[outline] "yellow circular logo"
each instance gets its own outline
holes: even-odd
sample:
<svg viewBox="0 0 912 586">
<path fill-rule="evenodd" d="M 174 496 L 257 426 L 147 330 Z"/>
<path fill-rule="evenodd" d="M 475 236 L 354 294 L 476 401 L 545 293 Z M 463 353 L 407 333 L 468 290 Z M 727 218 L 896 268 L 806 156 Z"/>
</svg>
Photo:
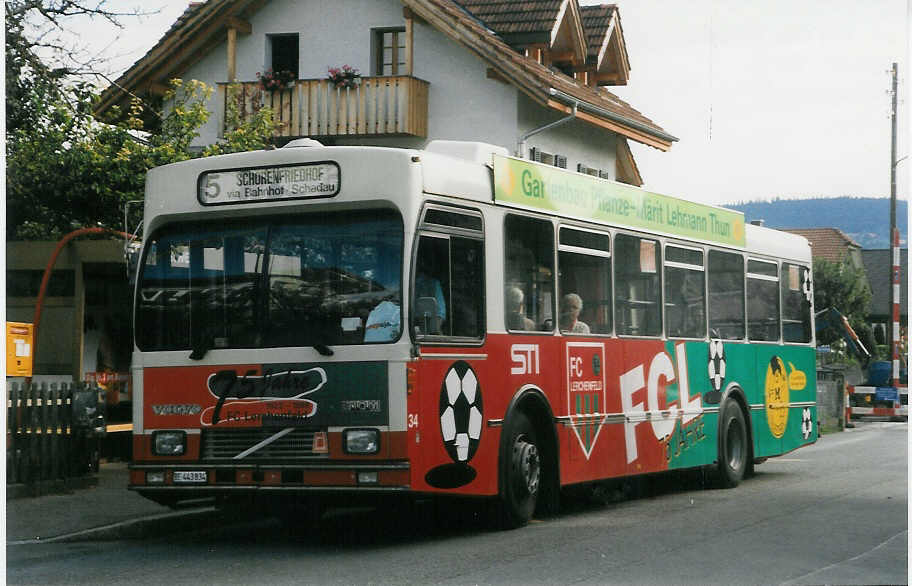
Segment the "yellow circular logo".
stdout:
<svg viewBox="0 0 912 586">
<path fill-rule="evenodd" d="M 781 438 L 784 434 L 788 422 L 789 406 L 789 388 L 785 365 L 778 356 L 773 356 L 768 366 L 766 374 L 765 387 L 766 410 L 768 423 L 772 435 L 777 438 Z"/>
</svg>

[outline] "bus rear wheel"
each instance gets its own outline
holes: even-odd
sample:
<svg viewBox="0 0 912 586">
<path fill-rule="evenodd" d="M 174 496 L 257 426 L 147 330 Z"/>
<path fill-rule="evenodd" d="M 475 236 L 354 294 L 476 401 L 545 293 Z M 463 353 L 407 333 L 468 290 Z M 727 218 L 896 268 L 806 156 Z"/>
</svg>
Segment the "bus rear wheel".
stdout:
<svg viewBox="0 0 912 586">
<path fill-rule="evenodd" d="M 717 477 L 720 485 L 724 488 L 735 488 L 744 477 L 750 452 L 744 415 L 736 401 L 727 398 L 719 412 Z"/>
<path fill-rule="evenodd" d="M 528 523 L 534 513 L 539 492 L 541 477 L 541 454 L 537 437 L 534 428 L 526 415 L 518 411 L 510 418 L 505 430 L 507 439 L 502 496 L 502 526 L 509 529 L 520 527 Z"/>
</svg>

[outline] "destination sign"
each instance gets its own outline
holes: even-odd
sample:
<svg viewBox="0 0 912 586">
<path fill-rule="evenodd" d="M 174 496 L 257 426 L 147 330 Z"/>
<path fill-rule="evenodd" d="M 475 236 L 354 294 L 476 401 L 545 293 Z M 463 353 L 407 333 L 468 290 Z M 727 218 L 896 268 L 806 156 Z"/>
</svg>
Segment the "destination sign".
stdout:
<svg viewBox="0 0 912 586">
<path fill-rule="evenodd" d="M 332 197 L 339 193 L 340 185 L 340 170 L 338 164 L 331 162 L 322 162 L 308 164 L 233 170 L 223 170 L 204 173 L 200 176 L 198 183 L 198 200 L 204 205 L 262 202 L 281 200 Z"/>
<path fill-rule="evenodd" d="M 495 201 L 548 211 L 583 219 L 599 221 L 709 242 L 739 246 L 745 246 L 744 216 L 739 212 L 692 202 L 651 192 L 632 186 L 515 158 L 494 155 Z"/>
</svg>

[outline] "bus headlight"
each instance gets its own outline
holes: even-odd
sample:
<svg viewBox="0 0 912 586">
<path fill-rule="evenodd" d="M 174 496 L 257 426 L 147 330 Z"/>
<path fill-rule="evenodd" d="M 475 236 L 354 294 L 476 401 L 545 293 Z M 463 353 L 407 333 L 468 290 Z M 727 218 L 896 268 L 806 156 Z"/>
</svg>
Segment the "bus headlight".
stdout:
<svg viewBox="0 0 912 586">
<path fill-rule="evenodd" d="M 184 454 L 186 450 L 186 432 L 182 431 L 158 431 L 153 433 L 153 442 L 152 451 L 154 455 L 165 456 L 179 456 Z"/>
<path fill-rule="evenodd" d="M 372 454 L 378 452 L 380 443 L 379 431 L 375 429 L 348 429 L 343 432 L 343 448 L 346 453 L 353 454 Z"/>
</svg>

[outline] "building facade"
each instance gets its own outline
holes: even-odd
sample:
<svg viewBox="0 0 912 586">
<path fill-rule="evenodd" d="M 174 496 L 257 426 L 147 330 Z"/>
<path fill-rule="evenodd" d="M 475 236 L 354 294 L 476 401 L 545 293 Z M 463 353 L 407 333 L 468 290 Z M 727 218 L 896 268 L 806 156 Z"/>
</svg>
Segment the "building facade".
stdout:
<svg viewBox="0 0 912 586">
<path fill-rule="evenodd" d="M 514 153 L 578 171 L 641 186 L 642 180 L 630 150 L 630 140 L 668 151 L 676 138 L 609 91 L 605 86 L 627 84 L 630 69 L 618 8 L 614 5 L 581 7 L 577 0 L 461 0 L 211 0 L 191 5 L 157 45 L 104 92 L 97 111 L 102 114 L 115 105 L 126 106 L 132 96 L 161 96 L 171 78 L 196 79 L 217 88 L 207 106 L 212 113 L 195 144 L 201 146 L 217 142 L 225 129 L 227 108 L 237 107 L 241 117 L 264 105 L 271 107 L 280 125 L 276 143 L 307 136 L 329 145 L 370 145 L 421 148 L 433 139 L 481 141 L 504 146 Z M 327 80 L 329 69 L 355 68 L 361 77 L 350 83 Z M 278 78 L 281 88 L 268 81 Z"/>
</svg>

